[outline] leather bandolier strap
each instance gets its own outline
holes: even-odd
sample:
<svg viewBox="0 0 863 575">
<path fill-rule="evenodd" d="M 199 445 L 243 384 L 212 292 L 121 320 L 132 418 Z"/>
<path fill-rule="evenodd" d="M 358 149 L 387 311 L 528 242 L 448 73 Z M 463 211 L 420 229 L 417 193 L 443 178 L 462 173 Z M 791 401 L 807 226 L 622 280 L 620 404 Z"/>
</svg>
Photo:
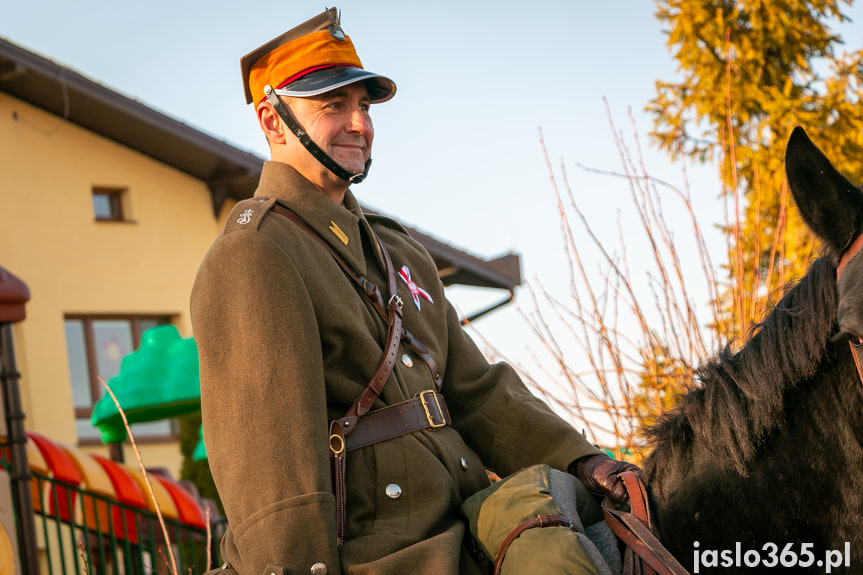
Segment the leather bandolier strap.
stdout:
<svg viewBox="0 0 863 575">
<path fill-rule="evenodd" d="M 403 302 L 397 294 L 396 274 L 388 252 L 378 236 L 371 231 L 384 259 L 389 299 L 385 305 L 379 288 L 356 271 L 310 226 L 298 215 L 276 202 L 271 210 L 292 221 L 327 249 L 342 269 L 357 285 L 373 308 L 386 322 L 388 326 L 383 358 L 366 387 L 344 416 L 330 423 L 330 452 L 332 483 L 336 502 L 337 541 L 341 544 L 346 540 L 346 517 L 345 454 L 350 451 L 425 429 L 435 429 L 451 424 L 451 419 L 443 396 L 439 392 L 443 383 L 437 364 L 428 349 L 402 327 L 402 314 Z M 422 358 L 434 381 L 435 389 L 421 392 L 414 398 L 372 411 L 371 407 L 382 391 L 393 370 L 399 346 L 403 341 Z"/>
<path fill-rule="evenodd" d="M 318 233 L 296 214 L 280 204 L 276 203 L 271 210 L 296 223 L 322 245 L 331 255 L 343 270 L 360 288 L 375 311 L 389 324 L 387 311 L 378 286 L 368 280 L 356 272 Z M 430 373 L 438 390 L 442 387 L 442 381 L 439 369 L 436 362 L 428 349 L 408 331 L 402 327 L 400 335 L 401 342 L 411 348 L 423 361 Z M 395 275 L 388 274 L 388 282 L 391 293 L 395 294 Z M 387 261 L 389 257 L 382 242 L 375 236 L 376 240 Z M 390 262 L 389 267 L 393 269 Z"/>
</svg>

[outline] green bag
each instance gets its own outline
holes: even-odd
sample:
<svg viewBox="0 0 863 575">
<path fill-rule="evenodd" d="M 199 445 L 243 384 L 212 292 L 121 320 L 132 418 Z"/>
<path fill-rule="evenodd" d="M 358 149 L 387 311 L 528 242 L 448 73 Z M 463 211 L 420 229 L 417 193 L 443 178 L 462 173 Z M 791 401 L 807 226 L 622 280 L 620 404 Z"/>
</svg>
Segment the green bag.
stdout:
<svg viewBox="0 0 863 575">
<path fill-rule="evenodd" d="M 504 557 L 498 572 L 503 575 L 520 575 L 539 572 L 550 575 L 565 574 L 570 575 L 611 575 L 612 571 L 602 554 L 586 535 L 576 508 L 576 479 L 571 475 L 552 469 L 547 465 L 536 465 L 520 471 L 471 496 L 463 504 L 463 510 L 468 520 L 471 532 L 489 559 L 496 563 L 503 544 L 511 534 L 516 535 L 504 550 Z M 570 526 L 538 524 L 537 516 L 559 516 L 569 521 Z M 512 533 L 529 520 L 534 525 L 516 534 Z"/>
</svg>

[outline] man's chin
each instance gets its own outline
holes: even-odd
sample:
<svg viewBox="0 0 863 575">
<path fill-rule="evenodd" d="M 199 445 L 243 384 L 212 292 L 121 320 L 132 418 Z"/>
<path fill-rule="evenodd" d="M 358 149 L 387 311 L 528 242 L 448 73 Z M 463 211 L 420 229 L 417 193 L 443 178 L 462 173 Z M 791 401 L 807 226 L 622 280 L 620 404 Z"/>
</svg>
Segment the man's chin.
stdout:
<svg viewBox="0 0 863 575">
<path fill-rule="evenodd" d="M 344 169 L 351 174 L 359 174 L 364 172 L 365 168 L 365 162 L 356 160 L 342 161 L 337 161 L 337 163 Z"/>
</svg>

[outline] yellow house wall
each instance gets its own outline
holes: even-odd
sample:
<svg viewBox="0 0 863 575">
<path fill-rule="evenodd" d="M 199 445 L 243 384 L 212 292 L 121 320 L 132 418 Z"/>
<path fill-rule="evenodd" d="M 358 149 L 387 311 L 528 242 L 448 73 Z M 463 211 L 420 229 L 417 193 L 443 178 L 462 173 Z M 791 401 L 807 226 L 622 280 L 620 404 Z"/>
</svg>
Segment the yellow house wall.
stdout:
<svg viewBox="0 0 863 575">
<path fill-rule="evenodd" d="M 0 92 L 0 264 L 28 284 L 31 294 L 26 320 L 14 326 L 14 341 L 21 380 L 25 426 L 56 440 L 77 443 L 63 321 L 65 314 L 162 314 L 170 316 L 184 338 L 192 336 L 187 302 L 198 265 L 231 207 L 226 205 L 218 221 L 213 214 L 209 192 L 201 181 L 146 156 Z M 123 215 L 132 222 L 96 222 L 92 211 L 92 187 L 125 188 Z M 181 460 L 177 444 L 141 444 L 147 466 L 165 466 L 178 476 Z M 136 459 L 127 451 L 127 463 Z"/>
</svg>

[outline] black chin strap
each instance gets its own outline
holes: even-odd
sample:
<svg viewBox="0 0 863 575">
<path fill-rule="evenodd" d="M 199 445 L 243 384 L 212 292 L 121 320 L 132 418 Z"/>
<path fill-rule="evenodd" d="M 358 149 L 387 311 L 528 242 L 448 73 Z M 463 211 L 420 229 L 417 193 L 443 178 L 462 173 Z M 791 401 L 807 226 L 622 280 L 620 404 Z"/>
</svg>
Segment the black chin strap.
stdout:
<svg viewBox="0 0 863 575">
<path fill-rule="evenodd" d="M 267 99 L 287 126 L 309 152 L 314 157 L 325 167 L 338 177 L 352 184 L 361 183 L 367 176 L 371 163 L 371 157 L 366 161 L 364 171 L 357 174 L 352 174 L 346 170 L 325 153 L 309 136 L 303 128 L 295 119 L 287 106 L 281 101 L 269 84 L 264 89 Z"/>
</svg>

